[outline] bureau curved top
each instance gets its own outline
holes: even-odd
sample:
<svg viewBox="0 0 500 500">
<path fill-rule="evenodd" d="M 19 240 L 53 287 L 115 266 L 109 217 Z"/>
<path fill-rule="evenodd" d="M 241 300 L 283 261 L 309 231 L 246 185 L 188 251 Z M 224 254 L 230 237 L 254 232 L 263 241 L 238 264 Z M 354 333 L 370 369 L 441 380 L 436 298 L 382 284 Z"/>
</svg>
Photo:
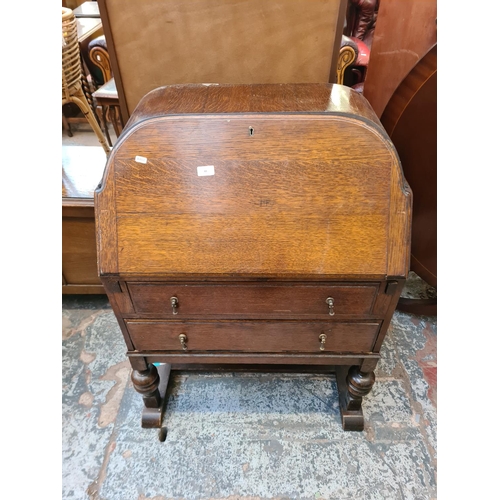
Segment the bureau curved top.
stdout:
<svg viewBox="0 0 500 500">
<path fill-rule="evenodd" d="M 396 151 L 367 101 L 350 88 L 329 84 L 265 84 L 261 85 L 177 85 L 159 88 L 146 95 L 137 107 L 109 157 L 101 184 L 95 194 L 99 275 L 184 277 L 277 279 L 282 278 L 391 277 L 406 276 L 408 270 L 411 211 L 411 192 L 405 181 Z"/>
</svg>

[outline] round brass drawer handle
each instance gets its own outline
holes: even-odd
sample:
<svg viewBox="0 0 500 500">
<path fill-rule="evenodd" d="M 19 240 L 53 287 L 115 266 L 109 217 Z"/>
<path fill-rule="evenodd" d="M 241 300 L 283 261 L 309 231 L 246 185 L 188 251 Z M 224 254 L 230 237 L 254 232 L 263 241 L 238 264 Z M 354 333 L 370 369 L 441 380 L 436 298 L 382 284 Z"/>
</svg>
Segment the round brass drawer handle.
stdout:
<svg viewBox="0 0 500 500">
<path fill-rule="evenodd" d="M 187 342 L 188 340 L 187 335 L 183 334 L 180 334 L 179 337 L 178 337 L 181 344 L 183 350 L 186 351 L 187 351 L 188 347 L 187 346 Z"/>
</svg>

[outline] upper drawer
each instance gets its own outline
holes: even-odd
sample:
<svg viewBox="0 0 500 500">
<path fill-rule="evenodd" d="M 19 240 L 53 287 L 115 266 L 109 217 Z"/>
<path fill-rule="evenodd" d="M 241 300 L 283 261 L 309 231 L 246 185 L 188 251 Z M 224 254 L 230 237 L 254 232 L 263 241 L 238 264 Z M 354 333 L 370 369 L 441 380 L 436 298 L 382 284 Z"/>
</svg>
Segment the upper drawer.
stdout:
<svg viewBox="0 0 500 500">
<path fill-rule="evenodd" d="M 359 317 L 370 315 L 379 284 L 349 285 L 331 285 L 319 284 L 303 285 L 283 284 L 279 285 L 257 284 L 205 284 L 201 285 L 189 284 L 154 284 L 128 283 L 129 289 L 136 313 L 158 315 L 175 319 L 194 317 L 214 317 L 219 316 L 249 318 L 273 318 L 278 319 L 295 317 L 302 318 L 334 319 L 348 317 Z M 174 301 L 175 308 L 171 306 Z"/>
</svg>

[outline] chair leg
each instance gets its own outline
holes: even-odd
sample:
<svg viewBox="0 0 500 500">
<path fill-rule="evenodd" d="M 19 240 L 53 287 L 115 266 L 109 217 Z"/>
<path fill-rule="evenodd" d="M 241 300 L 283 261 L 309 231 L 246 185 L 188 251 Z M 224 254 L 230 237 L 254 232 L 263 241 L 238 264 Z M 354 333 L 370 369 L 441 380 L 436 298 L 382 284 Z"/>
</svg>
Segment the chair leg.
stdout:
<svg viewBox="0 0 500 500">
<path fill-rule="evenodd" d="M 112 148 L 112 142 L 109 133 L 107 115 L 109 112 L 109 107 L 105 106 L 101 106 L 102 116 L 102 121 L 105 134 L 109 144 Z"/>
<path fill-rule="evenodd" d="M 73 137 L 73 132 L 72 134 L 71 126 L 64 114 L 63 112 L 62 115 L 62 121 L 64 129 L 66 130 L 69 137 Z"/>
<path fill-rule="evenodd" d="M 120 120 L 119 113 L 119 108 L 116 106 L 111 106 L 110 105 L 109 110 L 111 117 L 111 121 L 117 138 L 118 138 L 121 132 L 121 128 L 119 124 Z"/>
<path fill-rule="evenodd" d="M 99 125 L 91 108 L 87 101 L 83 92 L 81 88 L 71 96 L 69 100 L 77 105 L 80 109 L 91 126 L 107 156 L 110 152 L 110 148 Z"/>
</svg>

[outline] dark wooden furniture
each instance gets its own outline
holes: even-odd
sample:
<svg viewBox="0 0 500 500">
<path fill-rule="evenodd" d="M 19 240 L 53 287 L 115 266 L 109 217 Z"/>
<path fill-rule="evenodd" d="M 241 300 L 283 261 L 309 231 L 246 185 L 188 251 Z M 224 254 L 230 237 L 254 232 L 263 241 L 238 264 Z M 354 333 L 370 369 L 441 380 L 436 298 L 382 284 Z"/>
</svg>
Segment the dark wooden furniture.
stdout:
<svg viewBox="0 0 500 500">
<path fill-rule="evenodd" d="M 182 0 L 98 0 L 103 27 L 119 97 L 122 117 L 126 122 L 142 97 L 150 91 L 162 85 L 193 83 L 276 83 L 335 82 L 343 23 L 345 19 L 346 0 L 325 0 L 312 2 L 308 0 L 254 0 L 250 1 L 232 0 L 199 0 L 193 3 Z"/>
<path fill-rule="evenodd" d="M 382 0 L 379 7 L 370 55 L 370 60 L 365 81 L 363 94 L 370 103 L 377 115 L 381 117 L 387 104 L 398 87 L 404 79 L 437 42 L 437 0 Z"/>
<path fill-rule="evenodd" d="M 437 46 L 434 46 L 418 63 L 399 86 L 386 107 L 381 120 L 398 151 L 405 175 L 413 190 L 413 210 L 411 260 L 411 269 L 415 272 L 431 286 L 437 288 Z M 437 298 L 428 299 L 415 299 L 401 298 L 398 304 L 398 309 L 417 314 L 437 315 Z"/>
<path fill-rule="evenodd" d="M 88 47 L 89 51 L 88 56 L 90 62 L 89 67 L 95 66 L 101 73 L 99 76 L 99 86 L 107 82 L 113 78 L 110 59 L 107 47 L 106 37 L 102 36 L 97 38 L 96 38 L 90 42 Z M 96 76 L 94 80 L 97 80 Z"/>
<path fill-rule="evenodd" d="M 356 58 L 350 62 L 345 69 L 344 84 L 353 88 L 363 94 L 365 76 L 370 57 L 370 50 L 376 25 L 379 5 L 379 0 L 348 0 L 346 16 L 346 22 L 344 26 L 341 49 L 348 45 L 353 46 L 356 53 Z M 342 83 L 338 79 L 336 83 Z"/>
<path fill-rule="evenodd" d="M 437 287 L 437 173 L 436 146 L 437 142 L 436 123 L 437 35 L 437 0 L 382 0 L 379 8 L 363 94 L 381 120 L 398 150 L 405 175 L 414 190 L 414 218 L 412 236 L 412 251 L 411 268 L 431 286 Z M 401 299 L 398 309 L 417 314 L 437 315 L 437 300 L 433 298 L 422 301 L 418 299 Z"/>
<path fill-rule="evenodd" d="M 112 124 L 117 138 L 123 129 L 118 93 L 115 81 L 112 74 L 111 64 L 106 41 L 104 35 L 93 40 L 89 45 L 88 66 L 92 73 L 97 90 L 93 93 L 93 97 L 96 103 L 97 108 L 101 111 L 101 117 L 105 133 L 109 143 L 112 146 L 107 125 L 110 120 Z"/>
<path fill-rule="evenodd" d="M 347 430 L 363 430 L 362 398 L 371 391 L 380 348 L 407 275 L 410 253 L 411 192 L 405 181 L 395 149 L 367 101 L 349 87 L 327 84 L 181 86 L 162 87 L 148 94 L 134 112 L 112 152 L 95 197 L 99 273 L 127 345 L 134 387 L 144 397 L 143 427 L 160 427 L 165 393 L 170 367 L 224 364 L 239 365 L 323 367 L 336 369 L 343 426 Z M 157 370 L 155 362 L 166 363 Z"/>
<path fill-rule="evenodd" d="M 97 272 L 97 258 L 95 232 L 94 203 L 94 192 L 102 176 L 107 157 L 101 147 L 77 146 L 64 146 L 62 153 L 62 280 L 62 294 L 100 294 L 105 293 Z"/>
<path fill-rule="evenodd" d="M 112 78 L 108 81 L 93 93 L 93 94 L 97 107 L 100 107 L 102 111 L 101 116 L 103 123 L 103 128 L 110 146 L 112 146 L 112 144 L 108 129 L 108 118 L 112 124 L 117 138 L 121 133 L 123 128 L 119 104 L 118 95 L 114 79 Z"/>
</svg>

